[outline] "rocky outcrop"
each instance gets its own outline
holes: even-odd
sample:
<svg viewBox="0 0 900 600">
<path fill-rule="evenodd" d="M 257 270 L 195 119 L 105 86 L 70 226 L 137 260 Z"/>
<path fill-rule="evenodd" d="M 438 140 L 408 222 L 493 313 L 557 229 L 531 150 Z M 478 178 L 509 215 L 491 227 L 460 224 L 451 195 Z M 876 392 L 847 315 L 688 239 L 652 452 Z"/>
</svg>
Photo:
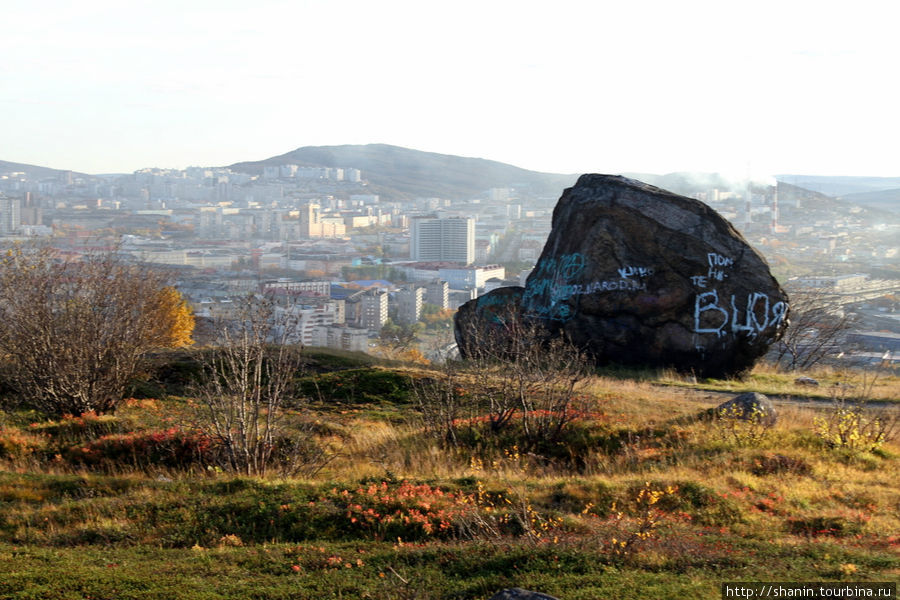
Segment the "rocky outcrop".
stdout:
<svg viewBox="0 0 900 600">
<path fill-rule="evenodd" d="M 788 298 L 770 273 L 767 263 L 724 218 L 703 203 L 643 183 L 618 176 L 585 175 L 563 193 L 554 211 L 551 234 L 524 288 L 500 288 L 461 307 L 455 328 L 462 357 L 473 340 L 471 323 L 475 317 L 512 314 L 537 325 L 549 336 L 562 334 L 594 357 L 597 362 L 672 368 L 706 377 L 737 375 L 749 369 L 782 334 L 787 324 Z"/>
</svg>

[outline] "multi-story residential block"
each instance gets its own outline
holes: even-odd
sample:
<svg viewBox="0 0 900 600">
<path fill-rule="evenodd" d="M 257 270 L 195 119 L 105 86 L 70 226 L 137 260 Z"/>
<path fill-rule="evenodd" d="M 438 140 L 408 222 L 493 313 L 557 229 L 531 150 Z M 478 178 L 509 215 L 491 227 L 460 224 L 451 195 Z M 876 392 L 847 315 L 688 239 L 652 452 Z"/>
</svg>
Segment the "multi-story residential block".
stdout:
<svg viewBox="0 0 900 600">
<path fill-rule="evenodd" d="M 442 309 L 449 308 L 449 285 L 446 281 L 440 280 L 434 280 L 426 284 L 425 291 L 425 302 L 437 306 Z"/>
<path fill-rule="evenodd" d="M 364 329 L 354 328 L 343 325 L 334 324 L 332 325 L 317 327 L 315 331 L 315 341 L 313 345 L 348 351 L 366 352 L 368 345 L 368 330 Z"/>
<path fill-rule="evenodd" d="M 331 290 L 331 282 L 323 280 L 289 281 L 291 280 L 279 280 L 275 281 L 267 281 L 263 283 L 262 287 L 264 291 L 282 291 L 290 293 L 317 296 L 330 296 Z"/>
<path fill-rule="evenodd" d="M 321 206 L 317 203 L 310 202 L 302 206 L 299 211 L 299 237 L 304 238 L 315 238 L 344 236 L 346 229 L 342 219 L 329 218 L 327 219 L 322 217 Z"/>
<path fill-rule="evenodd" d="M 379 330 L 386 322 L 388 318 L 388 293 L 378 290 L 368 290 L 362 297 L 362 326 L 370 330 Z"/>
<path fill-rule="evenodd" d="M 412 324 L 417 322 L 421 318 L 426 289 L 420 286 L 411 285 L 402 288 L 396 292 L 394 296 L 396 307 L 396 319 L 398 323 L 405 324 Z"/>
<path fill-rule="evenodd" d="M 335 307 L 330 303 L 323 303 L 318 305 L 306 305 L 276 306 L 275 311 L 275 321 L 282 327 L 288 328 L 287 336 L 290 341 L 309 346 L 316 345 L 317 339 L 317 328 L 332 325 L 335 321 Z"/>
</svg>

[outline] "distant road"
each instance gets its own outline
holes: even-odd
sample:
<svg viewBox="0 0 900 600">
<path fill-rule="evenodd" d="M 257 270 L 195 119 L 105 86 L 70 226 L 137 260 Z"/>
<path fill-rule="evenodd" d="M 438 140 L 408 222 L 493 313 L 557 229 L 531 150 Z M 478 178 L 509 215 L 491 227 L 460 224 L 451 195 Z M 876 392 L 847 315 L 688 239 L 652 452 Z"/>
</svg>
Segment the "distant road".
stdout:
<svg viewBox="0 0 900 600">
<path fill-rule="evenodd" d="M 873 282 L 861 289 L 843 292 L 827 292 L 825 299 L 833 301 L 842 305 L 847 305 L 874 299 L 889 294 L 900 293 L 900 281 L 892 280 L 878 280 Z"/>
<path fill-rule="evenodd" d="M 670 392 L 675 392 L 686 400 L 702 404 L 707 407 L 717 405 L 744 392 L 731 391 L 711 390 L 698 388 L 653 384 L 656 388 Z M 834 401 L 828 398 L 792 395 L 766 395 L 775 405 L 820 408 L 830 406 Z M 885 408 L 900 411 L 900 401 L 894 402 L 887 400 L 872 400 L 865 403 L 865 407 L 876 408 Z M 848 406 L 853 403 L 848 399 Z"/>
<path fill-rule="evenodd" d="M 502 253 L 498 255 L 495 262 L 504 263 L 512 262 L 516 257 L 521 241 L 521 233 L 517 232 L 510 233 L 510 238 L 506 244 Z"/>
</svg>

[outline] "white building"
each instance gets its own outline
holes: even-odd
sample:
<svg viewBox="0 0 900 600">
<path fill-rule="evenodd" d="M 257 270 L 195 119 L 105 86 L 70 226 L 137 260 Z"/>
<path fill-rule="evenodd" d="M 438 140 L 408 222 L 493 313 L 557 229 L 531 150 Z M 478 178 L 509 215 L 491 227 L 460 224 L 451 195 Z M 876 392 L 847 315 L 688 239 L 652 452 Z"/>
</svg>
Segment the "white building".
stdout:
<svg viewBox="0 0 900 600">
<path fill-rule="evenodd" d="M 379 202 L 379 195 L 367 194 L 352 194 L 349 198 L 351 205 L 364 205 L 362 206 L 371 205 L 377 205 Z"/>
<path fill-rule="evenodd" d="M 801 286 L 806 287 L 822 289 L 839 292 L 846 291 L 851 291 L 862 287 L 868 279 L 868 274 L 860 273 L 845 275 L 813 275 L 801 277 L 796 280 Z"/>
<path fill-rule="evenodd" d="M 313 345 L 342 350 L 364 352 L 367 350 L 368 340 L 368 330 L 364 329 L 353 328 L 341 325 L 334 324 L 332 325 L 317 327 L 315 331 L 315 337 L 316 343 Z"/>
<path fill-rule="evenodd" d="M 440 280 L 446 282 L 451 289 L 474 289 L 483 288 L 487 280 L 493 278 L 505 279 L 505 268 L 496 264 L 480 266 L 455 266 L 444 263 L 393 263 L 394 267 L 406 276 L 408 281 L 427 281 Z"/>
<path fill-rule="evenodd" d="M 492 278 L 505 279 L 505 269 L 500 265 L 487 265 L 485 266 L 477 266 L 453 268 L 449 267 L 440 268 L 438 272 L 439 278 L 448 282 L 450 288 L 455 289 L 476 289 L 483 288 L 488 280 Z"/>
<path fill-rule="evenodd" d="M 296 305 L 285 307 L 279 306 L 275 307 L 275 318 L 277 323 L 283 323 L 292 330 L 288 334 L 288 339 L 292 342 L 310 346 L 316 345 L 319 340 L 317 336 L 317 328 L 330 326 L 336 321 L 334 307 L 329 303 L 324 303 L 317 306 Z"/>
<path fill-rule="evenodd" d="M 268 291 L 283 290 L 288 292 L 308 294 L 329 297 L 331 292 L 331 282 L 323 280 L 292 281 L 288 280 L 278 280 L 276 281 L 268 281 L 263 284 L 263 290 Z"/>
</svg>

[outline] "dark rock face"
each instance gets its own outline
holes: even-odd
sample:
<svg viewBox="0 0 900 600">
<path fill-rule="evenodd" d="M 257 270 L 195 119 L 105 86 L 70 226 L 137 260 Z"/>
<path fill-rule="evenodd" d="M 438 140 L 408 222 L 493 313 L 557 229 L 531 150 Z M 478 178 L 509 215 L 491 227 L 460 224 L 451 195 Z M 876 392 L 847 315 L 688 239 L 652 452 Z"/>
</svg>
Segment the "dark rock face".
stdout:
<svg viewBox="0 0 900 600">
<path fill-rule="evenodd" d="M 623 177 L 602 175 L 583 175 L 574 187 L 565 190 L 554 211 L 552 230 L 539 259 L 522 292 L 496 290 L 463 306 L 458 314 L 456 332 L 462 356 L 466 356 L 465 324 L 486 310 L 519 314 L 527 321 L 539 323 L 548 335 L 562 334 L 594 356 L 596 362 L 673 368 L 707 377 L 732 376 L 748 370 L 787 327 L 788 298 L 770 273 L 767 263 L 722 216 L 701 202 Z"/>
<path fill-rule="evenodd" d="M 777 420 L 777 414 L 773 405 L 767 396 L 756 392 L 747 392 L 721 404 L 715 410 L 715 415 L 725 418 L 735 418 L 746 421 L 758 422 L 767 426 L 774 426 Z"/>
<path fill-rule="evenodd" d="M 475 351 L 474 345 L 490 344 L 496 349 L 498 343 L 502 344 L 503 339 L 509 335 L 511 321 L 521 320 L 521 300 L 524 288 L 517 286 L 497 288 L 486 294 L 459 307 L 454 319 L 454 331 L 461 357 L 471 357 Z"/>
<path fill-rule="evenodd" d="M 501 591 L 492 596 L 489 600 L 558 600 L 554 597 L 543 593 L 526 590 L 519 588 L 509 588 Z"/>
</svg>

